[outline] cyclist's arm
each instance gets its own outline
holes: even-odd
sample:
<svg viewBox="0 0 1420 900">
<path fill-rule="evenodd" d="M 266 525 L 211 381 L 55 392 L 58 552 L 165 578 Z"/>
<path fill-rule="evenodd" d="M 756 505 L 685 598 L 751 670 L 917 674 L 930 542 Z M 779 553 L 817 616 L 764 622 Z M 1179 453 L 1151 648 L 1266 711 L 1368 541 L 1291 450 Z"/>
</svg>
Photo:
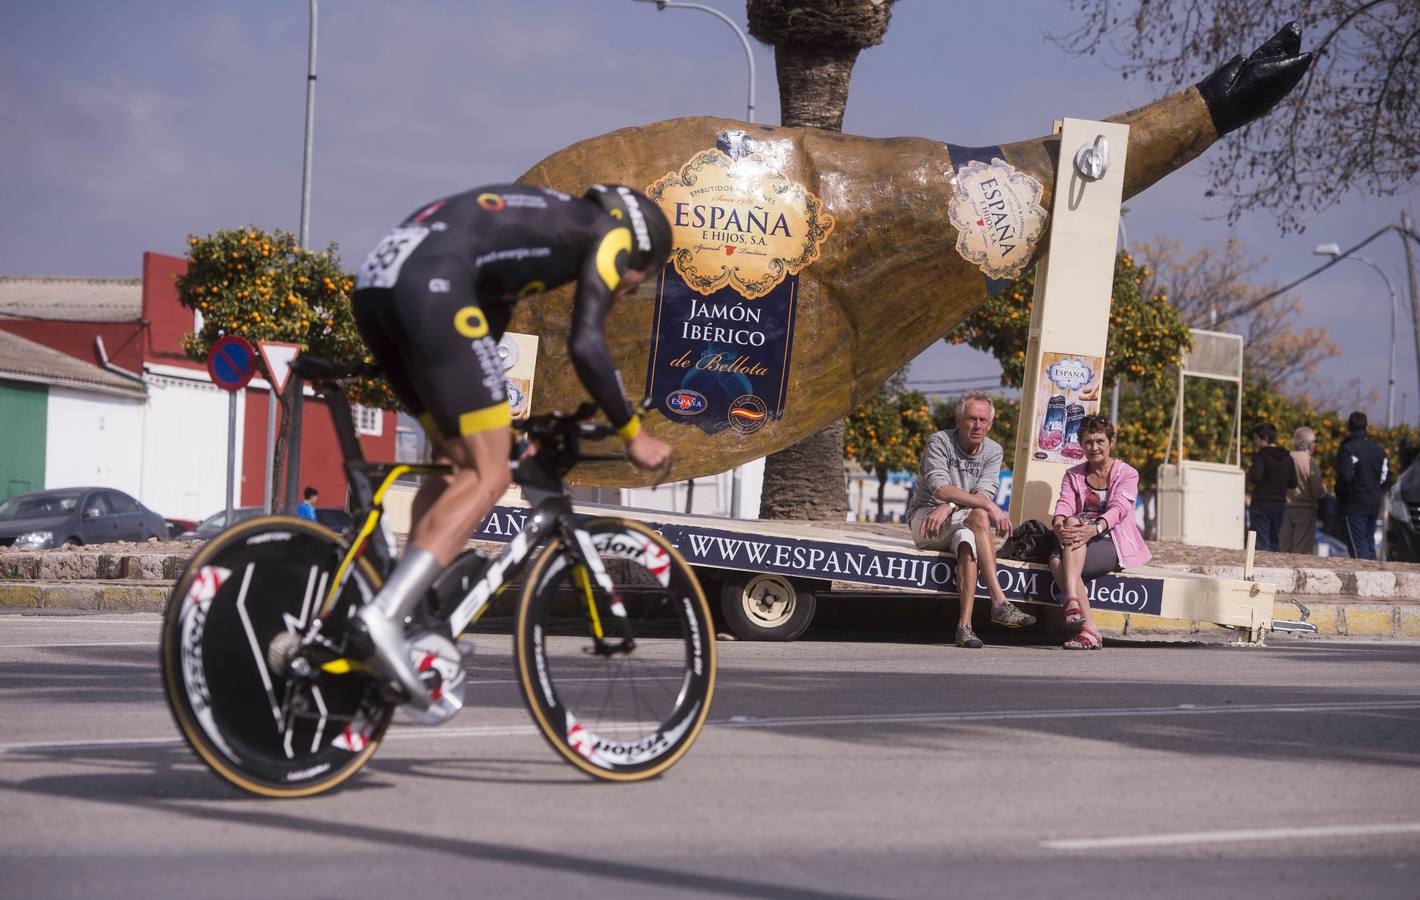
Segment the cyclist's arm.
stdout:
<svg viewBox="0 0 1420 900">
<path fill-rule="evenodd" d="M 625 228 L 614 228 L 600 239 L 594 252 L 589 254 L 581 270 L 574 298 L 569 343 L 569 354 L 581 382 L 624 440 L 631 440 L 640 430 L 640 423 L 625 395 L 621 377 L 605 342 L 605 325 L 612 294 L 620 282 L 627 253 L 619 251 L 630 247 L 630 231 Z"/>
</svg>

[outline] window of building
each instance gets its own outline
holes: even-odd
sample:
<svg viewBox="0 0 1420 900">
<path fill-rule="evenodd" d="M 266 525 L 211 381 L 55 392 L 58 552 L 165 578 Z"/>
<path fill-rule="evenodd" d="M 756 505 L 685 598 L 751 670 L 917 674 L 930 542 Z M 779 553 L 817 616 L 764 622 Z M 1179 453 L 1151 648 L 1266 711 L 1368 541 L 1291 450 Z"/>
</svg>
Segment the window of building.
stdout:
<svg viewBox="0 0 1420 900">
<path fill-rule="evenodd" d="M 361 435 L 376 436 L 382 436 L 383 430 L 383 415 L 381 409 L 355 405 L 351 409 L 357 433 Z"/>
</svg>

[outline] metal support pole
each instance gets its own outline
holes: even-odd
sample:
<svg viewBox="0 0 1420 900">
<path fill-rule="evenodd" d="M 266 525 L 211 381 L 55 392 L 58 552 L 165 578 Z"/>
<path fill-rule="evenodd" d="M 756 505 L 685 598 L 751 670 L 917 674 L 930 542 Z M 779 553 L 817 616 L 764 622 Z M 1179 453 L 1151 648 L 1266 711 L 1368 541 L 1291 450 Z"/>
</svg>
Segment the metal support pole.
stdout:
<svg viewBox="0 0 1420 900">
<path fill-rule="evenodd" d="M 735 22 L 720 10 L 703 4 L 674 2 L 674 0 L 637 0 L 637 2 L 654 2 L 658 10 L 662 11 L 668 8 L 681 9 L 693 9 L 708 13 L 720 19 L 733 30 L 744 47 L 748 65 L 749 74 L 746 122 L 755 122 L 755 92 L 756 70 L 752 49 L 747 37 Z"/>
<path fill-rule="evenodd" d="M 309 215 L 313 160 L 313 140 L 316 81 L 318 6 L 317 0 L 309 0 L 309 12 L 308 69 L 306 89 L 306 107 L 299 235 L 301 249 L 309 249 Z M 283 509 L 294 510 L 300 481 L 300 457 L 303 392 L 303 381 L 293 374 L 289 379 L 288 390 L 293 390 L 292 424 L 287 451 L 287 460 Z"/>
<path fill-rule="evenodd" d="M 227 450 L 227 483 L 224 527 L 231 526 L 234 506 L 235 466 L 237 403 L 237 396 L 236 391 L 229 391 L 228 431 Z"/>
<path fill-rule="evenodd" d="M 1417 377 L 1420 378 L 1420 288 L 1417 288 L 1417 277 L 1413 251 L 1409 234 L 1414 233 L 1414 226 L 1407 209 L 1401 211 L 1401 222 L 1402 232 L 1400 237 L 1405 253 L 1408 276 L 1409 289 L 1417 356 Z"/>
<path fill-rule="evenodd" d="M 273 485 L 274 477 L 275 448 L 276 410 L 278 402 L 278 396 L 274 384 L 269 388 L 268 403 L 266 456 L 264 503 L 264 509 L 267 514 L 272 513 L 275 493 Z"/>
<path fill-rule="evenodd" d="M 703 4 L 674 2 L 676 0 L 638 0 L 636 1 L 654 3 L 658 11 L 663 11 L 668 8 L 698 10 L 716 16 L 733 30 L 744 48 L 748 69 L 748 79 L 746 121 L 751 123 L 755 122 L 755 101 L 756 67 L 751 44 L 742 30 L 730 17 L 720 10 Z M 730 516 L 736 518 L 741 516 L 742 477 L 742 466 L 735 466 L 731 471 L 731 493 Z"/>
</svg>

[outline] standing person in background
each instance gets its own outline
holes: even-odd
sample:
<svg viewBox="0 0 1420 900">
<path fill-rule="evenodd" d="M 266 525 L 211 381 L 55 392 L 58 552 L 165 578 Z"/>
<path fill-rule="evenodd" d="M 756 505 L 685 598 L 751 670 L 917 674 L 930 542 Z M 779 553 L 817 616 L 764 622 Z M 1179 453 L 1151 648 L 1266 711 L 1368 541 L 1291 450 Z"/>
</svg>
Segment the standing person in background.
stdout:
<svg viewBox="0 0 1420 900">
<path fill-rule="evenodd" d="M 978 649 L 984 645 L 970 626 L 978 572 L 983 576 L 991 603 L 991 622 L 1007 628 L 1033 625 L 1036 619 L 1007 601 L 997 577 L 993 535 L 1010 535 L 1010 519 L 995 502 L 1003 453 L 1001 445 L 987 436 L 995 415 L 991 396 L 978 390 L 963 394 L 956 407 L 956 428 L 935 433 L 928 439 L 919 467 L 919 476 L 909 500 L 907 518 L 914 545 L 920 549 L 945 550 L 955 554 L 960 613 L 954 643 L 959 647 Z"/>
<path fill-rule="evenodd" d="M 1381 505 L 1382 492 L 1389 479 L 1388 460 L 1383 450 L 1367 433 L 1368 419 L 1364 413 L 1357 411 L 1348 416 L 1348 435 L 1337 451 L 1336 491 L 1348 549 L 1353 558 L 1375 560 L 1374 532 Z"/>
<path fill-rule="evenodd" d="M 298 517 L 312 521 L 317 521 L 314 505 L 314 501 L 318 498 L 318 492 L 316 488 L 312 486 L 307 486 L 303 493 L 303 500 L 298 506 L 296 513 Z"/>
<path fill-rule="evenodd" d="M 1247 479 L 1250 502 L 1250 518 L 1252 529 L 1257 532 L 1257 550 L 1278 552 L 1285 510 L 1287 491 L 1298 486 L 1295 466 L 1288 452 L 1275 445 L 1277 436 L 1276 426 L 1265 421 L 1256 425 L 1251 433 L 1255 451 Z"/>
<path fill-rule="evenodd" d="M 1293 449 L 1290 455 L 1295 468 L 1296 485 L 1286 492 L 1286 504 L 1281 531 L 1280 548 L 1282 552 L 1298 554 L 1314 554 L 1316 550 L 1315 526 L 1318 512 L 1318 503 L 1327 494 L 1318 465 L 1313 458 L 1316 439 L 1313 429 L 1303 426 L 1295 430 L 1292 440 Z"/>
</svg>

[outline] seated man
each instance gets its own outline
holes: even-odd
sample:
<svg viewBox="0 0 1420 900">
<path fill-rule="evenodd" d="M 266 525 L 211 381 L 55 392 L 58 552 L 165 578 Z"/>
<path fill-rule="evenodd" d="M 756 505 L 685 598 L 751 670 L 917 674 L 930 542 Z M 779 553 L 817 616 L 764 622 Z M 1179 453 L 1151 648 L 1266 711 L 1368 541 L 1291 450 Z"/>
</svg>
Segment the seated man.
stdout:
<svg viewBox="0 0 1420 900">
<path fill-rule="evenodd" d="M 919 549 L 946 550 L 956 553 L 961 611 L 954 641 L 958 647 L 977 648 L 984 646 L 971 627 L 971 617 L 979 567 L 991 599 L 991 622 L 1011 628 L 1034 624 L 1036 618 L 1021 611 L 1006 599 L 997 579 L 993 535 L 1007 536 L 1011 530 L 1009 518 L 994 502 L 1003 454 L 1000 444 L 986 437 L 994 418 L 994 406 L 988 393 L 974 391 L 963 394 L 957 405 L 955 430 L 936 432 L 928 440 L 919 468 L 919 476 L 908 505 L 908 521 L 914 543 Z"/>
</svg>

